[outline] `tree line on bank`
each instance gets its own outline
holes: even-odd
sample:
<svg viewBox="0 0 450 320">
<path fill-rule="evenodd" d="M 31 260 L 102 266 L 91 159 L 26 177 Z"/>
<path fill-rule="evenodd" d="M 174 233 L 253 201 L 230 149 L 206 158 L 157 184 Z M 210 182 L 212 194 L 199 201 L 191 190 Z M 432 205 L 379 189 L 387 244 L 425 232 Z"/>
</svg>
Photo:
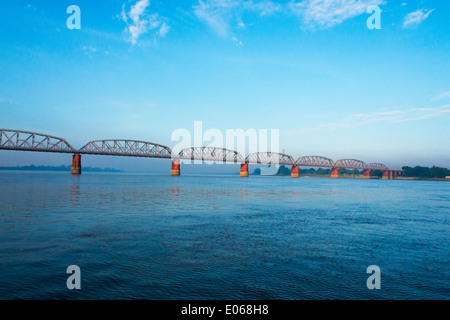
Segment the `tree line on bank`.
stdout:
<svg viewBox="0 0 450 320">
<path fill-rule="evenodd" d="M 450 176 L 450 170 L 434 166 L 430 168 L 417 166 L 413 168 L 406 166 L 401 169 L 405 171 L 403 175 L 404 177 L 427 178 L 445 178 Z M 299 171 L 301 175 L 312 175 L 322 176 L 331 175 L 331 169 L 325 169 L 321 168 L 317 169 L 311 168 L 309 169 L 300 169 Z M 339 175 L 361 175 L 363 171 L 355 169 L 349 169 L 339 168 Z M 291 176 L 291 169 L 283 165 L 280 166 L 276 175 L 279 176 Z M 383 171 L 381 170 L 371 170 L 370 174 L 373 177 L 382 177 Z M 261 175 L 261 168 L 255 168 L 253 175 Z"/>
<path fill-rule="evenodd" d="M 331 169 L 326 169 L 320 168 L 316 169 L 313 168 L 309 169 L 299 169 L 300 174 L 303 175 L 316 175 L 320 176 L 325 175 L 331 175 Z M 361 175 L 362 173 L 361 171 L 356 169 L 353 170 L 341 168 L 339 170 L 339 174 L 342 175 Z M 279 176 L 290 176 L 291 174 L 291 170 L 290 168 L 283 165 L 281 166 L 280 166 L 276 175 Z M 261 174 L 261 170 L 260 168 L 256 168 L 253 174 L 255 175 L 259 175 Z M 382 171 L 381 173 L 380 177 L 382 175 Z"/>
<path fill-rule="evenodd" d="M 26 166 L 4 167 L 0 167 L 0 170 L 27 171 L 45 171 L 66 172 L 70 172 L 71 170 L 71 166 L 63 166 L 65 165 L 57 166 L 41 166 L 31 165 L 30 166 Z M 99 172 L 116 173 L 120 173 L 125 172 L 122 170 L 110 168 L 105 168 L 83 167 L 82 171 L 87 172 Z"/>
<path fill-rule="evenodd" d="M 434 166 L 430 168 L 428 167 L 415 166 L 414 168 L 406 166 L 401 169 L 405 171 L 404 176 L 407 177 L 431 178 L 445 178 L 449 176 L 450 176 L 450 170 L 445 168 L 442 168 Z"/>
</svg>

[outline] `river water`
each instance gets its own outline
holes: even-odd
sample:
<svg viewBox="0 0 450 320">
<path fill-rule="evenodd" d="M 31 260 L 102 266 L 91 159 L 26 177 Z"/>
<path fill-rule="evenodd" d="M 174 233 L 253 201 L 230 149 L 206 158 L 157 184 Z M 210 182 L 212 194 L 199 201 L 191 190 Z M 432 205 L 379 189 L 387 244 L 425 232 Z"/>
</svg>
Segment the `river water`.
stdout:
<svg viewBox="0 0 450 320">
<path fill-rule="evenodd" d="M 178 177 L 131 174 L 85 174 L 78 176 L 55 172 L 0 172 L 0 299 L 289 299 L 450 299 L 449 228 L 450 206 L 450 183 L 444 182 L 342 179 L 273 177 L 252 176 L 248 178 L 228 175 L 196 175 Z M 381 290 L 369 290 L 366 285 L 367 267 L 377 265 L 381 270 Z M 81 268 L 81 290 L 67 290 L 67 268 L 72 264 Z"/>
</svg>

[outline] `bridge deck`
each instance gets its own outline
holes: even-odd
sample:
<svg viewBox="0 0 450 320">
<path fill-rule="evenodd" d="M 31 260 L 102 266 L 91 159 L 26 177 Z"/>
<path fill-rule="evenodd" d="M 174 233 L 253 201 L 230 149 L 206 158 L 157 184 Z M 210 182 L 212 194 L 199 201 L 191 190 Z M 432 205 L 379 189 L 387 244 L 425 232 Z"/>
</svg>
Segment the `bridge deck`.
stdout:
<svg viewBox="0 0 450 320">
<path fill-rule="evenodd" d="M 24 131 L 0 129 L 0 150 L 63 153 L 93 155 L 118 156 L 189 160 L 240 163 L 265 164 L 271 164 L 292 166 L 354 169 L 365 170 L 369 169 L 373 170 L 396 171 L 401 170 L 389 169 L 383 164 L 375 163 L 367 164 L 363 161 L 352 159 L 344 159 L 336 161 L 320 156 L 307 156 L 296 159 L 288 155 L 272 152 L 265 152 L 253 153 L 244 158 L 239 152 L 222 148 L 210 147 L 200 147 L 188 148 L 183 150 L 177 154 L 173 154 L 172 150 L 166 146 L 149 142 L 130 140 L 107 140 L 91 141 L 79 150 L 75 149 L 64 139 L 48 135 Z"/>
</svg>

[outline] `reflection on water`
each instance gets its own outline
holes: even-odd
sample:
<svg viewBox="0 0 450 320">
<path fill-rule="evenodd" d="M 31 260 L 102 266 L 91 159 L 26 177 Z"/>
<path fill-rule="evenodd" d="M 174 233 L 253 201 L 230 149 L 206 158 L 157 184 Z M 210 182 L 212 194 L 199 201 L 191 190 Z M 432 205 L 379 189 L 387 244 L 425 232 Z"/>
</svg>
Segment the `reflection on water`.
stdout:
<svg viewBox="0 0 450 320">
<path fill-rule="evenodd" d="M 448 263 L 449 241 L 448 227 L 450 187 L 448 183 L 364 180 L 294 179 L 281 177 L 195 176 L 178 177 L 117 174 L 85 174 L 76 177 L 63 173 L 0 172 L 0 299 L 211 299 L 449 299 L 449 269 Z M 66 288 L 66 267 L 74 264 L 80 266 L 82 273 L 82 290 L 74 293 Z M 374 263 L 382 269 L 382 290 L 371 291 L 366 288 L 366 268 Z"/>
<path fill-rule="evenodd" d="M 76 185 L 71 185 L 70 188 L 70 199 L 71 205 L 76 206 L 78 203 L 78 199 L 80 196 L 80 187 L 77 183 Z"/>
</svg>

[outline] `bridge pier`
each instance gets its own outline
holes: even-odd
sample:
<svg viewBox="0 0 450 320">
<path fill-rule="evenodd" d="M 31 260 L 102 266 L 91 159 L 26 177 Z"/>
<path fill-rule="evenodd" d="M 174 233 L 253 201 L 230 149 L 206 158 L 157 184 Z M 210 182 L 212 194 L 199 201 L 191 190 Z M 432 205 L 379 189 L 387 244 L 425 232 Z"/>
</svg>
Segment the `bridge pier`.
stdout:
<svg viewBox="0 0 450 320">
<path fill-rule="evenodd" d="M 297 165 L 293 165 L 292 168 L 291 173 L 291 177 L 294 178 L 299 178 L 300 175 L 299 170 L 299 166 Z"/>
<path fill-rule="evenodd" d="M 241 165 L 240 176 L 243 177 L 249 177 L 249 165 L 248 163 L 244 163 L 242 164 Z"/>
<path fill-rule="evenodd" d="M 331 178 L 334 179 L 338 179 L 339 177 L 339 169 L 337 168 L 332 168 L 331 174 Z"/>
<path fill-rule="evenodd" d="M 73 157 L 72 165 L 71 170 L 71 174 L 75 175 L 79 175 L 82 173 L 81 160 L 81 155 L 79 154 L 74 154 Z"/>
<path fill-rule="evenodd" d="M 384 173 L 383 174 L 382 179 L 385 180 L 397 180 L 397 177 L 403 173 L 401 171 L 391 170 L 386 170 L 382 172 Z"/>
<path fill-rule="evenodd" d="M 178 160 L 174 160 L 172 161 L 171 176 L 180 176 L 180 161 Z"/>
<path fill-rule="evenodd" d="M 372 170 L 368 169 L 364 169 L 366 170 L 363 170 L 363 179 L 370 179 L 370 171 Z"/>
</svg>

